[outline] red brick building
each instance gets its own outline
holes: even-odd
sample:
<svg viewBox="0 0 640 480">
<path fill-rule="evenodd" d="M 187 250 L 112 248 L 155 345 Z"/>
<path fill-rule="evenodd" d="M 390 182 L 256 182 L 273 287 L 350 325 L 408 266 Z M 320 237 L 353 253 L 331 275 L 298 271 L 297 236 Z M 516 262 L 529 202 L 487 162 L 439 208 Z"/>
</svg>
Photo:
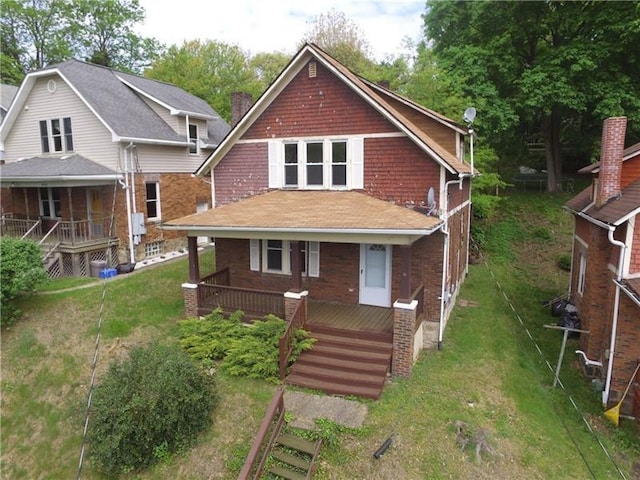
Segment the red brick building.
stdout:
<svg viewBox="0 0 640 480">
<path fill-rule="evenodd" d="M 306 44 L 196 173 L 211 178 L 215 209 L 170 221 L 162 228 L 186 231 L 190 239 L 205 235 L 216 239 L 216 270 L 225 272 L 224 282 L 233 287 L 283 293 L 288 300 L 356 307 L 372 306 L 390 314 L 387 330 L 393 337 L 392 373 L 407 376 L 431 329 L 435 331 L 435 340 L 441 342 L 444 327 L 467 269 L 472 166 L 465 161 L 465 141 L 468 129 L 383 87 L 359 77 L 314 45 Z M 223 281 L 201 278 L 193 239 L 190 279 L 185 288 L 187 315 L 194 316 L 212 309 L 207 300 L 221 292 L 206 296 L 206 285 Z M 373 321 L 364 320 L 357 329 L 374 330 Z M 344 318 L 343 329 L 349 329 L 349 320 Z M 313 312 L 309 305 L 309 322 Z"/>
<path fill-rule="evenodd" d="M 590 333 L 581 335 L 580 346 L 590 361 L 602 362 L 604 379 L 603 404 L 609 406 L 618 403 L 640 360 L 640 227 L 640 143 L 625 149 L 626 117 L 618 117 L 604 120 L 600 161 L 579 171 L 593 175 L 592 185 L 569 201 L 566 207 L 575 215 L 575 226 L 570 296 L 579 313 L 582 327 Z M 632 413 L 634 398 L 633 388 L 621 408 L 624 413 Z"/>
<path fill-rule="evenodd" d="M 2 163 L 0 174 L 2 190 L 2 235 L 26 235 L 39 241 L 44 238 L 50 276 L 87 276 L 93 262 L 104 263 L 136 262 L 187 246 L 183 233 L 162 230 L 158 227 L 164 220 L 211 208 L 211 186 L 198 178 L 193 178 L 192 173 L 213 150 L 230 128 L 206 102 L 172 85 L 74 60 L 27 74 L 0 127 Z"/>
</svg>

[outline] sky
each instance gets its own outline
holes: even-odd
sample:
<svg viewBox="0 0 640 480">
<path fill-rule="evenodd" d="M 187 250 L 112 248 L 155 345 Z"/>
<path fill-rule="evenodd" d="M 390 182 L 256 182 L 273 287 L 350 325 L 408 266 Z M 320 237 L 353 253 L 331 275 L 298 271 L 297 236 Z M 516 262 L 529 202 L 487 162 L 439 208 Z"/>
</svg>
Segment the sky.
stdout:
<svg viewBox="0 0 640 480">
<path fill-rule="evenodd" d="M 155 38 L 167 45 L 181 45 L 186 40 L 215 40 L 238 46 L 251 54 L 277 51 L 293 55 L 297 50 L 299 42 L 308 31 L 314 18 L 333 9 L 342 12 L 362 30 L 376 60 L 380 61 L 388 55 L 397 55 L 403 52 L 403 40 L 407 37 L 416 42 L 421 38 L 422 26 L 421 14 L 425 11 L 426 1 L 398 0 L 176 0 L 138 0 L 146 12 L 145 22 L 137 30 L 140 35 Z"/>
</svg>

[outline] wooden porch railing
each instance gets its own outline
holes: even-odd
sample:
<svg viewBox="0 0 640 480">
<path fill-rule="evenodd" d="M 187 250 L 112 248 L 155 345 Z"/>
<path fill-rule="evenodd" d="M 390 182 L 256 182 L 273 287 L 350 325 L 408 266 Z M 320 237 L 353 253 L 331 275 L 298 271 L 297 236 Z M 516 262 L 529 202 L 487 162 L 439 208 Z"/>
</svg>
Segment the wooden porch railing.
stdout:
<svg viewBox="0 0 640 480">
<path fill-rule="evenodd" d="M 58 221 L 55 225 L 46 232 L 46 237 L 53 239 L 63 245 L 75 246 L 89 242 L 115 237 L 115 233 L 108 234 L 116 231 L 115 224 L 111 225 L 111 219 L 107 217 L 88 220 Z M 44 241 L 42 224 L 42 220 L 30 220 L 24 219 L 3 217 L 0 222 L 0 233 L 2 236 L 22 238 L 30 238 L 38 242 Z"/>
<path fill-rule="evenodd" d="M 238 477 L 238 480 L 258 479 L 261 475 L 265 462 L 270 451 L 282 428 L 285 410 L 284 403 L 284 392 L 282 388 L 278 388 L 275 392 L 269 405 L 265 416 L 258 433 L 254 439 L 251 449 L 245 461 L 245 463 Z"/>
<path fill-rule="evenodd" d="M 414 328 L 414 333 L 419 328 L 422 317 L 424 313 L 424 284 L 422 284 L 416 288 L 410 298 L 409 301 L 417 300 L 418 302 L 416 309 L 415 315 L 416 321 Z"/>
<path fill-rule="evenodd" d="M 285 313 L 283 292 L 264 291 L 233 287 L 225 285 L 218 285 L 214 284 L 200 283 L 198 286 L 198 305 L 199 315 L 206 315 L 217 308 L 221 308 L 227 312 L 232 312 L 238 310 L 243 310 L 247 316 L 254 317 L 258 317 L 271 314 L 284 318 Z"/>
<path fill-rule="evenodd" d="M 41 237 L 42 233 L 41 223 L 40 220 L 31 220 L 12 218 L 7 218 L 4 215 L 0 221 L 0 234 L 3 236 L 19 238 L 24 238 L 31 235 Z"/>
<path fill-rule="evenodd" d="M 283 335 L 279 340 L 279 372 L 280 380 L 284 380 L 286 376 L 286 370 L 293 348 L 296 330 L 305 326 L 306 319 L 304 303 L 307 299 L 303 299 L 297 306 L 289 322 L 287 323 L 285 331 Z"/>
</svg>

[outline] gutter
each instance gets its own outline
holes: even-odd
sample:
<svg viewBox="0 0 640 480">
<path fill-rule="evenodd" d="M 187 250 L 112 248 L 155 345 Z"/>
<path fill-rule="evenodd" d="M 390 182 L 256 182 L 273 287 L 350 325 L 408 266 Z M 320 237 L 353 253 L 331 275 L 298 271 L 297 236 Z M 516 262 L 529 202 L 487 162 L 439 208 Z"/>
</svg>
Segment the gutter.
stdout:
<svg viewBox="0 0 640 480">
<path fill-rule="evenodd" d="M 619 302 L 623 268 L 627 246 L 624 242 L 617 240 L 613 237 L 616 227 L 605 223 L 591 217 L 581 211 L 575 213 L 580 217 L 600 227 L 608 230 L 608 240 L 611 244 L 620 248 L 620 252 L 616 276 L 614 282 L 616 286 L 614 304 L 614 309 L 612 319 L 612 326 L 607 371 L 605 387 L 602 393 L 602 402 L 606 409 L 609 399 L 616 342 L 619 308 Z"/>
<path fill-rule="evenodd" d="M 390 229 L 338 229 L 324 228 L 324 229 L 285 227 L 280 228 L 274 227 L 228 227 L 202 226 L 190 224 L 163 224 L 159 227 L 165 230 L 196 230 L 204 232 L 213 232 L 222 231 L 243 233 L 241 232 L 262 233 L 309 233 L 313 234 L 317 233 L 332 234 L 360 234 L 383 235 L 417 235 L 422 236 L 432 234 L 442 227 L 442 223 L 431 228 L 406 230 Z"/>
</svg>

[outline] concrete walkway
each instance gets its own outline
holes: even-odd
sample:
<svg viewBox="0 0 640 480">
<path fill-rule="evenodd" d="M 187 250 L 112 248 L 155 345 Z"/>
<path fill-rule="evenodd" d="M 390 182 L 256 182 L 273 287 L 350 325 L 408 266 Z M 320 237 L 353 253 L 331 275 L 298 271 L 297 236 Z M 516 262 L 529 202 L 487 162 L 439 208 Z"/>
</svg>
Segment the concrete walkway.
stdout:
<svg viewBox="0 0 640 480">
<path fill-rule="evenodd" d="M 366 417 L 368 410 L 366 405 L 356 401 L 342 398 L 325 395 L 316 395 L 294 391 L 285 391 L 284 398 L 285 409 L 292 413 L 293 419 L 290 423 L 292 426 L 309 430 L 316 430 L 315 418 L 324 418 L 338 424 L 346 426 L 350 428 L 358 428 L 362 426 Z"/>
</svg>

